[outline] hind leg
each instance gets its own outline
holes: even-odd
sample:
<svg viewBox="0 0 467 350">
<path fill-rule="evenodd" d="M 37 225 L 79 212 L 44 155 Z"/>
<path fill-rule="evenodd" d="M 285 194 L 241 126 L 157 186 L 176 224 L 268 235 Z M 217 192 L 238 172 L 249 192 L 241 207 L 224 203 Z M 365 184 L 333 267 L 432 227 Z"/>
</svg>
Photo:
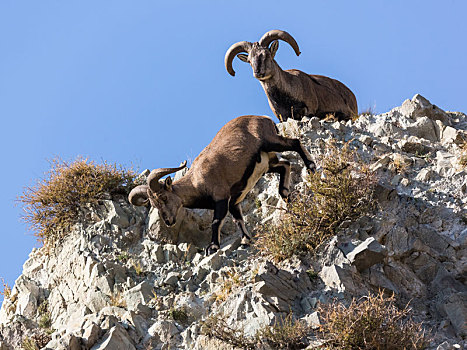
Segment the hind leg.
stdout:
<svg viewBox="0 0 467 350">
<path fill-rule="evenodd" d="M 287 199 L 290 193 L 290 162 L 286 160 L 278 160 L 276 157 L 276 162 L 271 162 L 270 167 L 268 171 L 270 173 L 278 173 L 280 177 L 279 188 L 279 193 L 283 199 Z"/>
<path fill-rule="evenodd" d="M 267 152 L 275 152 L 294 151 L 298 153 L 304 162 L 306 167 L 311 171 L 314 172 L 316 168 L 316 166 L 309 153 L 301 143 L 298 139 L 287 138 L 279 135 L 276 136 L 278 137 L 274 140 L 264 142 L 263 149 Z"/>
<path fill-rule="evenodd" d="M 245 226 L 243 218 L 242 210 L 240 204 L 235 204 L 233 200 L 229 206 L 229 210 L 232 215 L 234 219 L 234 220 L 242 232 L 241 247 L 244 248 L 248 247 L 250 245 L 251 239 Z"/>
</svg>

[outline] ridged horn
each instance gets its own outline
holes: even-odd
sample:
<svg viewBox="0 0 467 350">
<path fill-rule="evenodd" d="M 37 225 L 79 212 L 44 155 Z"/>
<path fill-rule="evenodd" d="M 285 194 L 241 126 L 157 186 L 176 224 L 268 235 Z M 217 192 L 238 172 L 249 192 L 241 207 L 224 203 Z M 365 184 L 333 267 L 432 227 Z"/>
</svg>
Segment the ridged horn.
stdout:
<svg viewBox="0 0 467 350">
<path fill-rule="evenodd" d="M 186 159 L 179 167 L 175 168 L 164 168 L 154 169 L 149 175 L 147 179 L 147 183 L 150 189 L 154 192 L 159 191 L 160 187 L 159 179 L 164 176 L 178 171 L 186 167 L 187 161 L 186 163 Z"/>
<path fill-rule="evenodd" d="M 264 34 L 260 40 L 259 39 L 259 44 L 264 47 L 268 47 L 271 42 L 275 40 L 282 40 L 288 43 L 294 50 L 297 56 L 299 56 L 301 52 L 300 51 L 297 43 L 293 37 L 288 33 L 284 31 L 280 30 L 271 30 Z"/>
<path fill-rule="evenodd" d="M 149 188 L 147 185 L 139 185 L 131 190 L 128 197 L 129 201 L 132 205 L 139 206 L 143 206 L 148 204 L 149 202 L 148 196 L 147 192 Z"/>
<path fill-rule="evenodd" d="M 242 41 L 234 44 L 228 49 L 225 55 L 225 65 L 226 69 L 230 75 L 235 76 L 235 71 L 233 70 L 232 63 L 233 60 L 237 54 L 244 52 L 248 53 L 251 48 L 252 44 L 252 43 L 246 41 Z"/>
</svg>

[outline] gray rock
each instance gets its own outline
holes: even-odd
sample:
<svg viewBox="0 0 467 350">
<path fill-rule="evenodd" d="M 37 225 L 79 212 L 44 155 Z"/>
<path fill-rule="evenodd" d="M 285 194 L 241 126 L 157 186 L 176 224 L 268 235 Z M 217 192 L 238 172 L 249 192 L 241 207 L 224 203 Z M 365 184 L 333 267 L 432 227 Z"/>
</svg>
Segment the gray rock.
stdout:
<svg viewBox="0 0 467 350">
<path fill-rule="evenodd" d="M 168 273 L 166 278 L 165 278 L 163 283 L 166 285 L 171 285 L 169 286 L 174 287 L 176 286 L 178 281 L 179 281 L 180 275 L 180 273 L 176 272 L 171 272 L 169 273 Z"/>
<path fill-rule="evenodd" d="M 136 349 L 131 339 L 125 329 L 121 325 L 116 325 L 109 330 L 104 336 L 102 340 L 92 347 L 91 350 L 136 350 Z"/>
<path fill-rule="evenodd" d="M 467 293 L 458 293 L 450 296 L 447 301 L 443 306 L 443 309 L 446 313 L 458 336 L 463 338 L 467 336 Z"/>
<path fill-rule="evenodd" d="M 349 268 L 342 267 L 335 265 L 329 266 L 324 266 L 319 274 L 319 276 L 327 287 L 340 293 L 347 292 L 351 293 L 355 293 L 359 290 L 358 285 L 354 282 L 357 280 Z"/>
<path fill-rule="evenodd" d="M 419 94 L 416 94 L 411 100 L 407 100 L 403 102 L 402 106 L 394 109 L 396 111 L 407 117 L 415 120 L 422 117 L 427 117 L 433 120 L 440 120 L 443 124 L 447 125 L 451 124 L 450 116 L 445 112 L 436 106 L 431 104 L 428 100 Z"/>
<path fill-rule="evenodd" d="M 362 271 L 376 264 L 383 262 L 385 257 L 387 256 L 387 252 L 386 248 L 376 241 L 374 237 L 371 237 L 367 239 L 348 254 L 346 256 L 350 263 L 356 267 L 358 271 Z"/>
<path fill-rule="evenodd" d="M 100 336 L 102 330 L 101 329 L 96 323 L 91 323 L 85 328 L 84 329 L 82 337 L 83 341 L 83 342 L 87 349 L 91 348 L 96 343 Z"/>
</svg>

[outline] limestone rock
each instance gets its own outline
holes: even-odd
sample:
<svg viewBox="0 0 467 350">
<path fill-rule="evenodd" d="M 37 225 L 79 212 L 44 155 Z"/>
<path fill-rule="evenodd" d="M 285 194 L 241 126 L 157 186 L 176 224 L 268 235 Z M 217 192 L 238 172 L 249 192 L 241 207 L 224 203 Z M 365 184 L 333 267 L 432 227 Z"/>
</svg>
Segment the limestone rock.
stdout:
<svg viewBox="0 0 467 350">
<path fill-rule="evenodd" d="M 370 237 L 363 242 L 348 254 L 346 256 L 352 265 L 356 266 L 358 271 L 362 271 L 376 264 L 383 262 L 384 258 L 387 256 L 387 252 L 386 248 L 377 242 L 374 237 Z"/>
<path fill-rule="evenodd" d="M 465 220 L 467 208 L 467 170 L 460 168 L 461 143 L 467 132 L 467 117 L 464 113 L 444 112 L 420 95 L 381 115 L 363 115 L 347 122 L 323 121 L 315 117 L 278 124 L 279 131 L 300 139 L 313 156 L 324 153 L 331 137 L 340 146 L 347 142 L 377 173 L 378 182 L 374 190 L 375 210 L 356 220 L 347 220 L 339 225 L 338 233 L 311 254 L 279 262 L 255 253 L 255 247 L 240 249 L 240 232 L 229 214 L 224 224 L 219 252 L 205 257 L 204 250 L 211 238 L 212 209 L 181 210 L 175 226 L 169 228 L 161 221 L 157 210 L 130 206 L 126 197 L 118 194 L 109 196 L 99 204 L 83 206 L 83 220 L 71 228 L 63 240 L 46 254 L 44 248 L 32 250 L 9 297 L 5 299 L 0 310 L 0 349 L 19 349 L 24 338 L 45 330 L 38 327 L 39 323 L 53 329 L 47 349 L 232 349 L 232 345 L 203 335 L 203 322 L 209 317 L 215 316 L 248 337 L 254 337 L 257 331 L 278 323 L 291 312 L 299 319 L 314 327 L 320 322 L 316 307 L 337 299 L 347 305 L 351 300 L 381 289 L 391 293 L 403 304 L 410 301 L 415 318 L 434 331 L 429 350 L 465 347 L 466 319 L 467 228 Z M 287 203 L 278 196 L 279 178 L 276 174 L 265 174 L 242 202 L 246 227 L 254 237 L 256 226 L 281 222 Z M 306 188 L 307 172 L 299 156 L 293 152 L 285 152 L 279 156 L 291 161 L 291 189 L 298 194 Z M 309 346 L 323 346 L 318 338 L 308 337 Z M 177 179 L 184 175 L 185 169 L 175 175 Z"/>
<path fill-rule="evenodd" d="M 134 345 L 125 329 L 119 325 L 115 326 L 106 333 L 101 341 L 99 341 L 96 345 L 91 348 L 91 350 L 136 350 Z"/>
</svg>

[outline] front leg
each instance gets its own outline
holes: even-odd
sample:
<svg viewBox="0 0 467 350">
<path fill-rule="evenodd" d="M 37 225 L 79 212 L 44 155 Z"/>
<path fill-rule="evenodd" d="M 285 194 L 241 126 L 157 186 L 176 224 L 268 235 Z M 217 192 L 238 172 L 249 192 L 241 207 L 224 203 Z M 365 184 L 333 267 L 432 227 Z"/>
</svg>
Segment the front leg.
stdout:
<svg viewBox="0 0 467 350">
<path fill-rule="evenodd" d="M 229 210 L 238 226 L 242 232 L 241 247 L 244 248 L 248 247 L 250 245 L 251 239 L 245 226 L 243 218 L 242 210 L 240 204 L 241 203 L 235 204 L 233 200 L 229 206 Z"/>
<path fill-rule="evenodd" d="M 226 199 L 215 202 L 214 215 L 212 225 L 212 237 L 211 242 L 206 249 L 206 256 L 215 253 L 220 247 L 220 234 L 223 223 L 228 211 L 229 199 Z"/>
</svg>

